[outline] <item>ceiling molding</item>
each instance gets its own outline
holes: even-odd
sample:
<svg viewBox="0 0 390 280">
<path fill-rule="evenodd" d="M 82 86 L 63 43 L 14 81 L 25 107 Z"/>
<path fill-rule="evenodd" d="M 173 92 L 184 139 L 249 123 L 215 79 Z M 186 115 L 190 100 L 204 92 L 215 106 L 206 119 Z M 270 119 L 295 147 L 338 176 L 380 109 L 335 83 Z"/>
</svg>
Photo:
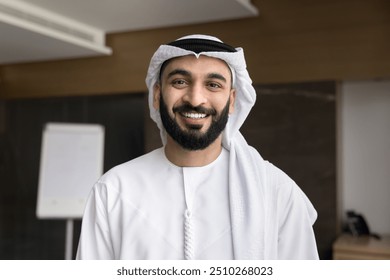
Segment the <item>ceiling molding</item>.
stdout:
<svg viewBox="0 0 390 280">
<path fill-rule="evenodd" d="M 128 0 L 124 1 L 98 0 L 0 0 L 0 64 L 8 64 L 74 58 L 112 54 L 112 49 L 105 45 L 106 33 L 141 30 L 188 24 L 200 23 L 256 16 L 259 11 L 247 0 L 201 0 L 194 1 L 172 0 L 157 1 L 153 0 Z"/>
</svg>

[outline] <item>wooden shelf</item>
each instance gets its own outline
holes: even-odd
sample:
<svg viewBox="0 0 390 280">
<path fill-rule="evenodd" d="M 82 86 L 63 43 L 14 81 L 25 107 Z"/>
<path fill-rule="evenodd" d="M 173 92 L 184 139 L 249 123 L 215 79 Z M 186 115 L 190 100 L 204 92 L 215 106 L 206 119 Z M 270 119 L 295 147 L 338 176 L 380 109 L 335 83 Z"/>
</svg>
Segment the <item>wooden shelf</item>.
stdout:
<svg viewBox="0 0 390 280">
<path fill-rule="evenodd" d="M 338 260 L 379 260 L 390 259 L 390 235 L 383 235 L 380 240 L 370 236 L 365 236 L 355 237 L 351 235 L 344 234 L 339 237 L 333 244 L 333 259 Z"/>
</svg>

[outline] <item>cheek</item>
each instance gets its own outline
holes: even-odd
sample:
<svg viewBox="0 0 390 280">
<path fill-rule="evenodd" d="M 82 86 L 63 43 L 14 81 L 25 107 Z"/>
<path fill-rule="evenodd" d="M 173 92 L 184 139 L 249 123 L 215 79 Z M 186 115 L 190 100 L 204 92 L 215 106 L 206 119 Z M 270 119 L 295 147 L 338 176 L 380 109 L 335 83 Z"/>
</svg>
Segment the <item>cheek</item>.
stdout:
<svg viewBox="0 0 390 280">
<path fill-rule="evenodd" d="M 171 97 L 173 96 L 170 95 L 165 93 L 160 97 L 163 98 L 159 101 L 159 105 L 161 103 L 163 103 L 165 107 L 165 109 L 169 115 L 173 118 L 174 118 L 174 116 L 173 109 L 178 106 L 181 105 L 178 101 Z"/>
<path fill-rule="evenodd" d="M 160 106 L 161 99 L 162 99 L 166 106 L 168 111 L 171 112 L 173 107 L 180 103 L 180 94 L 174 90 L 166 86 L 159 87 L 161 86 L 157 85 L 154 90 L 153 105 L 153 107 L 157 110 L 159 110 Z"/>
<path fill-rule="evenodd" d="M 183 104 L 182 103 L 181 95 L 173 90 L 169 91 L 164 89 L 162 97 L 168 109 L 168 111 L 172 111 L 173 108 L 178 106 Z"/>
<path fill-rule="evenodd" d="M 220 112 L 226 108 L 228 105 L 229 109 L 229 112 L 233 109 L 232 102 L 228 97 L 224 96 L 224 98 L 220 98 L 222 99 L 218 100 L 218 103 L 214 103 L 216 107 L 213 107 Z"/>
<path fill-rule="evenodd" d="M 173 102 L 173 100 L 167 96 L 163 96 L 163 100 L 168 111 L 171 112 L 172 112 L 173 108 L 176 105 Z"/>
</svg>

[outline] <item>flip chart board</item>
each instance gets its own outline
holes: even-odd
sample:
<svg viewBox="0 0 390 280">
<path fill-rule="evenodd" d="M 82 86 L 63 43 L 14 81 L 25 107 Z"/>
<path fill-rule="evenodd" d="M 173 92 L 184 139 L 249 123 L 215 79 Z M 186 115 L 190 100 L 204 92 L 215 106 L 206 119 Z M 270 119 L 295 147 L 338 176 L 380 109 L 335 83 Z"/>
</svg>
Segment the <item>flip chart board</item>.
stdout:
<svg viewBox="0 0 390 280">
<path fill-rule="evenodd" d="M 104 127 L 100 125 L 59 123 L 47 123 L 44 129 L 42 137 L 41 155 L 36 214 L 38 218 L 59 218 L 68 219 L 81 218 L 85 207 L 86 200 L 94 184 L 102 174 L 103 170 L 104 142 Z"/>
</svg>

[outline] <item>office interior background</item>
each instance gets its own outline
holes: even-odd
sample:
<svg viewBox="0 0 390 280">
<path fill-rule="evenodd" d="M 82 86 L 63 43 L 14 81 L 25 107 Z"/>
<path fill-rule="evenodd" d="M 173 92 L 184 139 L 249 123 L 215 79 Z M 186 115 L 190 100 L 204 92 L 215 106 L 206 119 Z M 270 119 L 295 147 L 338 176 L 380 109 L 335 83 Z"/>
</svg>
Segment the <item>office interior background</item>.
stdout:
<svg viewBox="0 0 390 280">
<path fill-rule="evenodd" d="M 241 130 L 250 145 L 254 146 L 262 156 L 289 174 L 309 197 L 318 212 L 318 219 L 314 226 L 321 259 L 333 259 L 333 243 L 346 229 L 346 211 L 353 210 L 364 215 L 371 231 L 384 236 L 390 233 L 390 2 L 386 0 L 309 0 L 195 1 L 169 0 L 162 1 L 54 0 L 0 1 L 0 259 L 64 259 L 65 221 L 61 219 L 37 219 L 36 211 L 42 131 L 47 122 L 82 123 L 97 123 L 105 126 L 104 171 L 160 146 L 158 130 L 149 118 L 145 77 L 150 58 L 159 45 L 185 35 L 197 33 L 214 35 L 234 46 L 244 48 L 249 72 L 257 91 L 257 102 Z M 79 36 L 74 40 L 60 28 L 43 26 L 37 15 L 79 28 Z M 77 219 L 74 230 L 73 253 L 77 247 L 81 221 Z M 47 32 L 47 28 L 55 28 L 57 33 Z M 10 21 L 11 16 L 21 21 Z"/>
</svg>

